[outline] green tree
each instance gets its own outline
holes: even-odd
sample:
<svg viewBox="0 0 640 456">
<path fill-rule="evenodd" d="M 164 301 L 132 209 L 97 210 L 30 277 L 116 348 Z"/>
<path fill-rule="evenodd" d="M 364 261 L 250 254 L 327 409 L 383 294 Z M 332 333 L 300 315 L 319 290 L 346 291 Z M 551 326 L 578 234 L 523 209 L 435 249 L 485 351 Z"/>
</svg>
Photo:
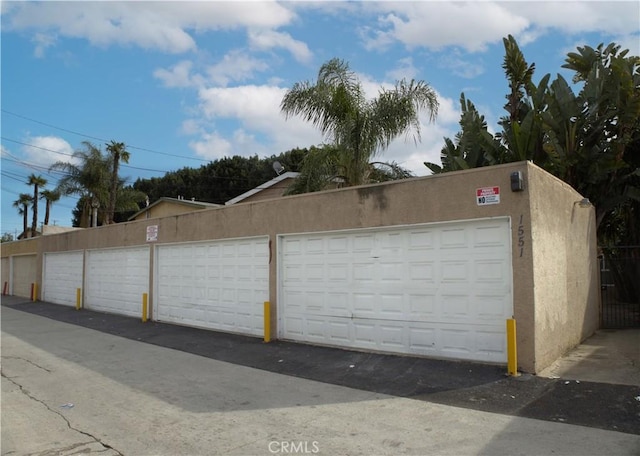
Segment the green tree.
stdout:
<svg viewBox="0 0 640 456">
<path fill-rule="evenodd" d="M 84 227 L 97 226 L 98 210 L 107 206 L 111 171 L 111 163 L 108 157 L 103 156 L 101 150 L 91 143 L 86 141 L 82 143 L 82 148 L 74 151 L 71 162 L 56 162 L 49 169 L 63 171 L 66 175 L 60 179 L 56 190 L 63 195 L 76 195 L 80 197 L 79 203 L 82 207 L 80 219 L 77 226 Z"/>
<path fill-rule="evenodd" d="M 428 162 L 424 163 L 434 174 L 491 165 L 500 161 L 506 154 L 505 147 L 488 130 L 486 121 L 471 101 L 466 99 L 464 93 L 460 96 L 461 113 L 460 124 L 461 130 L 456 135 L 454 140 L 445 137 L 445 144 L 441 151 L 441 165 Z"/>
<path fill-rule="evenodd" d="M 126 145 L 122 142 L 112 141 L 106 145 L 107 151 L 110 155 L 112 167 L 110 182 L 109 198 L 105 224 L 109 224 L 114 222 L 114 215 L 116 208 L 116 200 L 120 183 L 119 178 L 119 167 L 121 159 L 124 163 L 128 163 L 130 158 L 130 154 L 126 149 Z"/>
<path fill-rule="evenodd" d="M 16 201 L 12 205 L 18 209 L 19 214 L 23 216 L 23 236 L 27 237 L 28 227 L 28 207 L 30 203 L 31 205 L 32 199 L 32 195 L 25 193 L 21 193 Z"/>
<path fill-rule="evenodd" d="M 40 175 L 31 174 L 28 178 L 27 185 L 32 185 L 34 189 L 33 191 L 32 208 L 33 208 L 32 212 L 33 214 L 31 230 L 31 236 L 34 237 L 36 236 L 38 212 L 39 190 L 47 184 L 47 180 Z"/>
<path fill-rule="evenodd" d="M 14 240 L 14 236 L 10 233 L 7 232 L 3 233 L 1 238 L 0 239 L 0 243 L 9 242 L 13 241 Z"/>
<path fill-rule="evenodd" d="M 426 111 L 430 121 L 434 120 L 439 107 L 435 91 L 423 81 L 397 81 L 394 90 L 381 89 L 377 98 L 367 101 L 361 83 L 344 60 L 332 59 L 321 66 L 315 83 L 307 81 L 295 84 L 285 95 L 281 103 L 281 110 L 286 117 L 299 116 L 310 122 L 319 129 L 328 141 L 329 147 L 313 150 L 304 160 L 301 172 L 312 184 L 308 188 L 315 188 L 316 183 L 324 181 L 324 187 L 338 180 L 345 186 L 358 185 L 369 182 L 372 171 L 371 163 L 373 158 L 387 148 L 394 139 L 403 134 L 412 134 L 415 141 L 420 139 L 420 111 Z"/>
<path fill-rule="evenodd" d="M 184 168 L 168 173 L 161 177 L 155 177 L 147 179 L 139 179 L 133 184 L 133 188 L 148 194 L 151 204 L 162 197 L 175 197 L 179 195 L 187 199 L 194 198 L 200 201 L 222 204 L 231 199 L 275 177 L 273 164 L 276 160 L 281 163 L 287 171 L 299 172 L 303 159 L 309 150 L 296 148 L 276 155 L 260 158 L 256 155 L 250 157 L 236 156 L 218 159 L 196 169 L 190 168 Z"/>
<path fill-rule="evenodd" d="M 60 200 L 61 196 L 60 192 L 56 190 L 43 190 L 41 193 L 41 198 L 45 199 L 46 204 L 45 207 L 45 211 L 44 224 L 45 226 L 49 224 L 50 213 L 52 204 Z"/>
<path fill-rule="evenodd" d="M 568 54 L 564 67 L 575 71 L 574 82 L 582 82 L 582 89 L 576 99 L 579 110 L 577 141 L 582 147 L 579 159 L 564 171 L 567 176 L 559 176 L 591 199 L 596 204 L 598 227 L 602 226 L 604 219 L 618 208 L 633 209 L 633 201 L 640 202 L 640 56 L 628 56 L 628 50 L 621 51 L 619 45 L 612 43 L 605 47 L 602 43 L 594 49 L 588 46 L 577 48 L 578 52 Z M 627 230 L 629 236 L 638 236 L 636 230 Z M 635 227 L 639 224 L 636 218 Z"/>
<path fill-rule="evenodd" d="M 536 86 L 533 81 L 534 64 L 528 65 L 512 36 L 505 39 L 505 60 L 503 65 L 510 89 L 505 106 L 507 113 L 498 123 L 503 129 L 493 137 L 486 129 L 486 125 L 473 106 L 462 97 L 461 131 L 457 134 L 454 141 L 446 138 L 441 157 L 442 166 L 431 163 L 424 163 L 435 173 L 522 160 L 530 160 L 566 182 L 595 204 L 599 239 L 602 245 L 638 243 L 640 188 L 640 58 L 621 51 L 617 44 L 601 45 L 594 49 L 588 46 L 578 48 L 578 52 L 568 54 L 564 67 L 575 71 L 573 83 L 581 83 L 577 95 L 566 80 L 559 75 L 550 83 L 550 75 L 545 75 Z"/>
</svg>

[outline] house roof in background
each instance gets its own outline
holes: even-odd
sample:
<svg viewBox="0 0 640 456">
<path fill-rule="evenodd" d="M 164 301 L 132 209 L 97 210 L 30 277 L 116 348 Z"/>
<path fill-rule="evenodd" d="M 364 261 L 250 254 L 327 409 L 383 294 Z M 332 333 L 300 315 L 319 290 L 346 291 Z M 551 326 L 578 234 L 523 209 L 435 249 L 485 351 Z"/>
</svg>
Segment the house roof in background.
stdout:
<svg viewBox="0 0 640 456">
<path fill-rule="evenodd" d="M 231 205 L 240 202 L 245 199 L 260 192 L 273 186 L 278 183 L 283 181 L 287 179 L 294 179 L 298 177 L 300 173 L 296 172 L 289 171 L 281 174 L 274 178 L 234 198 L 226 202 L 225 205 Z"/>
<path fill-rule="evenodd" d="M 187 206 L 194 208 L 194 210 L 200 209 L 220 207 L 223 205 L 213 203 L 198 201 L 194 199 L 189 200 L 181 198 L 162 197 L 157 200 L 148 206 L 144 208 L 128 218 L 128 222 L 129 221 L 133 220 L 140 215 L 148 211 L 152 208 L 162 203 L 166 203 Z"/>
</svg>

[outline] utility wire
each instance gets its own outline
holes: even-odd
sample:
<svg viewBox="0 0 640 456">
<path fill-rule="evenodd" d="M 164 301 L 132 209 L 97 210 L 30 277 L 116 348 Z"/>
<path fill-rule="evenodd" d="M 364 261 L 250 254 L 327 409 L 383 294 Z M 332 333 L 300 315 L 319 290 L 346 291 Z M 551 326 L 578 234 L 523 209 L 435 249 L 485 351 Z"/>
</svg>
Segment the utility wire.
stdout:
<svg viewBox="0 0 640 456">
<path fill-rule="evenodd" d="M 26 120 L 61 131 L 73 134 L 79 136 L 100 141 L 107 143 L 110 140 L 78 132 L 68 129 L 60 127 L 44 122 L 4 109 L 0 109 L 4 113 Z M 210 160 L 169 153 L 157 151 L 152 149 L 145 148 L 131 145 L 127 145 L 127 148 L 134 149 L 157 154 L 202 162 L 209 162 Z"/>
<path fill-rule="evenodd" d="M 2 136 L 0 138 L 3 140 L 22 145 L 61 155 L 72 157 L 74 155 L 50 149 L 19 141 Z M 145 168 L 132 166 L 127 164 L 121 164 L 120 167 L 146 171 L 162 173 L 169 173 L 170 171 L 161 170 Z"/>
<path fill-rule="evenodd" d="M 0 139 L 26 146 L 31 147 L 50 152 L 67 156 L 73 156 L 73 155 L 45 148 L 31 144 L 19 141 L 2 136 L 0 136 Z M 121 164 L 120 167 L 138 170 L 168 174 L 178 172 L 176 171 L 168 171 L 137 167 L 125 164 Z M 212 176 L 213 179 L 226 180 L 244 181 L 248 182 L 251 179 L 231 176 Z M 16 162 L 23 163 L 28 166 L 45 170 L 49 168 L 37 165 L 28 165 L 28 162 L 22 161 L 15 159 Z M 65 174 L 68 174 L 57 170 L 51 170 L 51 172 L 57 172 Z M 12 157 L 16 158 L 7 152 L 4 152 Z M 6 160 L 6 157 L 2 158 Z"/>
</svg>

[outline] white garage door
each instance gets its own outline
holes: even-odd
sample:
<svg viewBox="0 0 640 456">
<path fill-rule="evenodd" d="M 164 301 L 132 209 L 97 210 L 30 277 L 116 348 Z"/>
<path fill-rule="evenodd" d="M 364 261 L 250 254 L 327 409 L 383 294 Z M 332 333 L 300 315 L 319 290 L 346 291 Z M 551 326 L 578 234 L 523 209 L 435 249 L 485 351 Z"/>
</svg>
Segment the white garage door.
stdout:
<svg viewBox="0 0 640 456">
<path fill-rule="evenodd" d="M 76 290 L 82 287 L 82 280 L 84 255 L 82 251 L 76 251 L 74 252 L 67 252 L 45 253 L 44 256 L 43 279 L 43 300 L 48 302 L 71 306 L 76 306 Z"/>
<path fill-rule="evenodd" d="M 156 311 L 154 316 L 157 320 L 199 327 L 252 335 L 263 335 L 264 321 L 263 313 L 264 301 L 268 300 L 268 277 L 269 249 L 267 237 L 252 238 L 158 246 L 156 252 L 157 273 L 155 280 Z"/>
<path fill-rule="evenodd" d="M 94 250 L 87 251 L 84 306 L 89 309 L 137 317 L 141 317 L 142 295 L 148 291 L 149 277 L 149 246 L 130 248 Z"/>
<path fill-rule="evenodd" d="M 496 362 L 506 362 L 505 319 L 512 317 L 512 284 L 509 219 L 485 219 L 455 223 L 420 225 L 383 229 L 280 236 L 279 294 L 280 338 L 364 349 Z"/>
</svg>

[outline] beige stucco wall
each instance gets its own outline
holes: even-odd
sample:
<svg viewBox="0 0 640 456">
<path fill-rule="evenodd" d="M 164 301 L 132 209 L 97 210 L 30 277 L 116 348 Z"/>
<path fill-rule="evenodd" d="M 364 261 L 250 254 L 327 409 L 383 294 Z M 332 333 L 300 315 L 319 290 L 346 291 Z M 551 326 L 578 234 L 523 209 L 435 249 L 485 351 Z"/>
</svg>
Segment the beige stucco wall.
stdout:
<svg viewBox="0 0 640 456">
<path fill-rule="evenodd" d="M 598 328 L 600 299 L 595 210 L 594 206 L 580 207 L 582 196 L 568 185 L 549 174 L 537 172 L 530 175 L 531 210 L 535 215 L 532 221 L 532 235 L 535 248 L 533 252 L 533 274 L 535 294 L 535 371 L 539 371 L 594 332 Z"/>
<path fill-rule="evenodd" d="M 589 232 L 590 221 L 577 214 L 569 223 L 547 223 L 546 218 L 552 221 L 571 211 L 575 194 L 544 203 L 538 200 L 547 192 L 566 193 L 566 185 L 528 162 L 515 163 L 374 185 L 279 198 L 266 201 L 249 202 L 149 220 L 136 221 L 37 238 L 39 259 L 44 252 L 146 245 L 146 226 L 158 225 L 157 244 L 268 235 L 271 249 L 270 274 L 270 300 L 272 304 L 272 327 L 277 331 L 277 238 L 279 234 L 389 226 L 493 217 L 509 217 L 511 221 L 514 316 L 518 323 L 518 343 L 519 365 L 526 372 L 537 372 L 546 366 L 557 351 L 553 346 L 557 342 L 544 338 L 561 330 L 568 331 L 561 345 L 566 346 L 589 332 L 592 320 L 597 318 L 597 303 L 593 294 L 583 295 L 572 291 L 582 281 L 591 282 L 595 269 L 589 261 L 590 249 L 584 248 L 573 251 L 576 241 L 570 233 L 582 230 L 589 233 L 595 252 L 595 233 Z M 558 263 L 546 262 L 544 254 L 533 253 L 539 248 L 547 248 L 549 240 L 555 241 L 556 249 L 564 252 L 565 263 L 570 263 L 572 272 L 559 276 L 546 270 Z M 477 206 L 475 192 L 477 188 L 500 186 L 500 204 Z M 578 313 L 588 324 L 581 326 L 550 322 L 559 316 L 565 306 L 568 313 Z M 510 191 L 510 174 L 514 171 L 522 171 L 525 183 L 525 192 Z M 554 277 L 553 285 L 539 286 L 546 274 Z M 151 276 L 149 286 L 150 304 L 153 309 L 153 285 Z M 544 331 L 536 328 L 539 320 L 546 321 Z M 533 194 L 536 198 L 536 207 L 532 208 L 529 197 Z M 38 277 L 42 277 L 42 261 L 38 261 Z M 153 246 L 149 244 L 151 253 L 153 267 Z M 556 291 L 559 287 L 566 290 L 562 293 Z M 532 217 L 541 219 L 533 224 Z"/>
<path fill-rule="evenodd" d="M 7 258 L 13 255 L 25 254 L 30 253 L 37 253 L 39 246 L 39 241 L 40 237 L 36 237 L 17 241 L 7 242 L 0 244 L 0 256 L 3 258 Z"/>
<path fill-rule="evenodd" d="M 9 257 L 2 257 L 0 267 L 1 279 L 2 292 L 4 293 L 5 288 L 5 283 L 8 284 L 10 280 L 10 261 Z M 7 291 L 8 294 L 8 288 Z"/>
<path fill-rule="evenodd" d="M 40 282 L 37 279 L 37 263 L 38 257 L 34 254 L 28 255 L 19 255 L 11 257 L 10 261 L 12 262 L 11 270 L 12 274 L 11 281 L 11 287 L 10 294 L 22 297 L 30 297 L 32 284 Z"/>
<path fill-rule="evenodd" d="M 2 258 L 2 287 L 4 287 L 4 281 L 9 282 L 10 286 L 7 292 L 16 296 L 30 297 L 31 293 L 31 283 L 39 283 L 41 275 L 38 273 L 37 256 L 41 237 L 38 237 L 10 242 L 2 243 L 0 247 L 0 255 Z M 13 267 L 11 267 L 11 261 L 13 261 Z M 10 276 L 13 269 L 13 277 Z"/>
</svg>

